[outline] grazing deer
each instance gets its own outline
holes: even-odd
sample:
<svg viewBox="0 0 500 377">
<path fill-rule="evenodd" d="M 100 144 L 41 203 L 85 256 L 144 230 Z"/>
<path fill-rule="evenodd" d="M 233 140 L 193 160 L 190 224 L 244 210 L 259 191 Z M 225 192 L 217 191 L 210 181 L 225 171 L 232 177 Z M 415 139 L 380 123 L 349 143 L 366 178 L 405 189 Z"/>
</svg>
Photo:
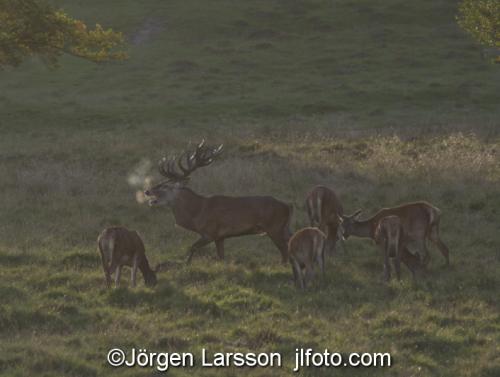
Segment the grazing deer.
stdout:
<svg viewBox="0 0 500 377">
<path fill-rule="evenodd" d="M 373 216 L 365 220 L 357 220 L 361 210 L 356 211 L 352 216 L 342 216 L 343 221 L 342 225 L 344 238 L 347 238 L 352 235 L 360 237 L 368 237 L 374 239 L 375 230 L 378 223 L 383 217 L 394 215 L 400 218 L 403 228 L 405 236 L 405 248 L 401 255 L 403 263 L 406 259 L 411 262 L 411 253 L 407 249 L 413 246 L 420 257 L 421 262 L 425 267 L 431 259 L 426 244 L 426 240 L 429 239 L 436 245 L 444 257 L 447 265 L 449 265 L 449 251 L 447 247 L 441 240 L 439 236 L 439 227 L 441 211 L 427 202 L 422 201 L 403 204 L 396 207 L 381 209 Z"/>
<path fill-rule="evenodd" d="M 305 289 L 314 276 L 314 266 L 317 264 L 324 276 L 324 248 L 326 241 L 326 235 L 320 229 L 312 227 L 307 227 L 296 232 L 290 239 L 288 245 L 289 255 L 296 286 L 302 289 Z"/>
<path fill-rule="evenodd" d="M 171 208 L 177 224 L 186 229 L 198 233 L 201 237 L 189 248 L 187 263 L 190 263 L 194 253 L 202 247 L 214 241 L 219 259 L 224 259 L 224 239 L 232 237 L 259 234 L 267 234 L 281 252 L 282 262 L 286 263 L 288 259 L 287 242 L 290 236 L 289 226 L 294 207 L 269 196 L 232 197 L 224 196 L 217 196 L 205 197 L 197 194 L 186 186 L 190 174 L 198 168 L 210 165 L 222 152 L 222 145 L 216 148 L 206 147 L 203 140 L 194 151 L 183 153 L 177 161 L 173 158 L 168 160 L 164 157 L 159 164 L 159 172 L 168 179 L 145 191 L 145 195 L 150 198 L 149 205 L 154 206 L 166 205 Z M 176 164 L 180 171 L 175 170 Z"/>
<path fill-rule="evenodd" d="M 402 223 L 399 217 L 391 215 L 381 218 L 375 229 L 374 238 L 375 242 L 380 246 L 381 246 L 384 258 L 384 276 L 386 281 L 390 281 L 391 269 L 389 261 L 391 258 L 393 261 L 394 267 L 398 281 L 400 278 L 400 274 L 401 248 L 404 247 L 404 231 Z M 414 278 L 414 271 L 411 271 L 413 275 Z"/>
<path fill-rule="evenodd" d="M 340 225 L 342 221 L 341 217 L 343 214 L 343 208 L 335 192 L 324 186 L 315 186 L 308 194 L 306 198 L 306 205 L 311 227 L 318 227 L 326 236 L 326 248 L 329 252 L 334 253 L 337 240 L 338 241 L 343 239 L 341 227 Z"/>
<path fill-rule="evenodd" d="M 132 287 L 136 287 L 136 275 L 138 267 L 141 270 L 146 286 L 153 286 L 157 284 L 156 272 L 151 269 L 145 254 L 145 250 L 144 245 L 138 233 L 123 227 L 108 227 L 99 236 L 97 240 L 107 285 L 108 289 L 111 285 L 111 275 L 115 272 L 115 286 L 118 287 L 120 282 L 121 272 L 123 266 L 131 266 L 131 283 Z"/>
</svg>

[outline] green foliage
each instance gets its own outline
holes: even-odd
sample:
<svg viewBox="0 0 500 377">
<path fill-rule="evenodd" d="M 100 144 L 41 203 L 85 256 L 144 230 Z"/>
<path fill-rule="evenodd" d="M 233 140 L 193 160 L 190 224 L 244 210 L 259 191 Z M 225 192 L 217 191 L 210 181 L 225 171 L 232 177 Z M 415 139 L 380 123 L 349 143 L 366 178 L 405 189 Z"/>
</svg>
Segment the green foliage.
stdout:
<svg viewBox="0 0 500 377">
<path fill-rule="evenodd" d="M 61 54 L 66 53 L 96 62 L 125 59 L 126 55 L 123 51 L 115 51 L 115 47 L 119 46 L 123 41 L 123 35 L 110 29 L 105 30 L 101 25 L 97 24 L 94 29 L 88 29 L 85 23 L 71 17 L 61 10 L 57 10 L 43 0 L 0 0 L 0 66 L 18 66 L 27 56 L 38 55 L 50 65 L 56 64 Z"/>
<path fill-rule="evenodd" d="M 479 43 L 500 49 L 500 0 L 463 0 L 459 7 L 459 12 L 458 21 L 461 27 L 471 34 Z M 495 62 L 500 63 L 500 56 L 496 56 Z"/>
</svg>

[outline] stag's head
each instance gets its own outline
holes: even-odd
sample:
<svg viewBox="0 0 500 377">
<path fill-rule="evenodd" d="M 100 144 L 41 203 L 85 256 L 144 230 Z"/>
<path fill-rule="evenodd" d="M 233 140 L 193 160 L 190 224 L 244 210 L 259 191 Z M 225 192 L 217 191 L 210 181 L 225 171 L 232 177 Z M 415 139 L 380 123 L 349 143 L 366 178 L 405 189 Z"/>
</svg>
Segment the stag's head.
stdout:
<svg viewBox="0 0 500 377">
<path fill-rule="evenodd" d="M 192 151 L 185 151 L 178 159 L 175 157 L 168 159 L 164 156 L 159 162 L 159 173 L 168 179 L 148 189 L 144 193 L 149 199 L 149 206 L 166 205 L 172 205 L 181 189 L 188 183 L 190 175 L 197 168 L 210 165 L 222 152 L 223 145 L 216 147 L 206 146 L 204 140 Z"/>
<path fill-rule="evenodd" d="M 342 215 L 341 220 L 342 218 L 341 226 L 344 240 L 345 239 L 346 239 L 351 235 L 354 233 L 354 228 L 359 221 L 358 218 L 361 213 L 361 210 L 357 210 L 356 212 L 351 215 Z"/>
</svg>

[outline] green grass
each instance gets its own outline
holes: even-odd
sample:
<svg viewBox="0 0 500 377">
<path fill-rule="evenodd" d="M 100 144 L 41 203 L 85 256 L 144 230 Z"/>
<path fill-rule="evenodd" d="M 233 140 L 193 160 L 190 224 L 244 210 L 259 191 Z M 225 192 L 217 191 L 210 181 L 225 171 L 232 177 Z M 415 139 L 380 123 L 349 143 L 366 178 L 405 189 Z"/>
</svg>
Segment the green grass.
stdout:
<svg viewBox="0 0 500 377">
<path fill-rule="evenodd" d="M 151 369 L 112 369 L 104 364 L 107 351 L 114 346 L 197 353 L 204 346 L 213 351 L 281 351 L 285 357 L 284 369 L 197 369 L 194 373 L 209 376 L 290 376 L 294 349 L 299 346 L 343 352 L 391 352 L 394 364 L 391 368 L 308 370 L 304 376 L 499 376 L 500 312 L 499 304 L 500 142 L 499 132 L 500 70 L 481 57 L 481 50 L 454 23 L 456 1 L 423 1 L 415 4 L 401 1 L 127 1 L 58 1 L 67 11 L 85 20 L 124 30 L 130 41 L 130 61 L 100 66 L 66 57 L 58 70 L 50 70 L 35 60 L 0 74 L 0 374 L 7 376 L 58 376 L 151 375 Z M 348 253 L 328 261 L 326 282 L 303 293 L 293 288 L 290 268 L 281 266 L 279 253 L 266 237 L 249 237 L 227 240 L 225 263 L 216 261 L 214 247 L 206 247 L 189 267 L 183 264 L 185 251 L 197 236 L 176 227 L 169 209 L 151 209 L 135 200 L 136 187 L 129 186 L 126 178 L 143 159 L 154 161 L 163 154 L 176 152 L 202 138 L 227 145 L 221 160 L 193 175 L 192 188 L 203 194 L 270 195 L 295 204 L 294 230 L 307 224 L 303 201 L 305 194 L 314 184 L 326 184 L 337 191 L 348 213 L 362 207 L 366 215 L 381 207 L 419 199 L 429 200 L 443 211 L 441 234 L 451 251 L 451 268 L 443 268 L 443 259 L 434 248 L 430 267 L 413 285 L 406 269 L 401 282 L 382 283 L 382 258 L 370 240 L 348 240 Z M 160 274 L 156 289 L 129 289 L 127 272 L 121 289 L 106 290 L 95 240 L 103 227 L 121 223 L 142 233 L 151 264 L 168 261 L 173 265 Z M 173 376 L 193 374 L 192 369 L 168 371 Z"/>
</svg>

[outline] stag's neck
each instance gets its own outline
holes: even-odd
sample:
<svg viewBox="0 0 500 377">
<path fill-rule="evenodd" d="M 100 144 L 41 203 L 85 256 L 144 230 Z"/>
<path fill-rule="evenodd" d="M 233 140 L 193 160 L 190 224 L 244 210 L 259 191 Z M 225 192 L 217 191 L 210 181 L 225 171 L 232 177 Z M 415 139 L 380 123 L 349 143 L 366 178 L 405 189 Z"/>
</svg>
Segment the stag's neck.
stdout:
<svg viewBox="0 0 500 377">
<path fill-rule="evenodd" d="M 352 235 L 359 237 L 366 238 L 374 238 L 374 226 L 375 218 L 372 217 L 372 218 L 365 220 L 357 222 L 354 226 L 353 230 Z"/>
<path fill-rule="evenodd" d="M 201 211 L 203 206 L 203 202 L 205 198 L 197 194 L 188 188 L 181 188 L 172 207 L 175 219 L 177 224 L 182 227 L 196 232 L 195 222 L 197 217 Z"/>
</svg>

